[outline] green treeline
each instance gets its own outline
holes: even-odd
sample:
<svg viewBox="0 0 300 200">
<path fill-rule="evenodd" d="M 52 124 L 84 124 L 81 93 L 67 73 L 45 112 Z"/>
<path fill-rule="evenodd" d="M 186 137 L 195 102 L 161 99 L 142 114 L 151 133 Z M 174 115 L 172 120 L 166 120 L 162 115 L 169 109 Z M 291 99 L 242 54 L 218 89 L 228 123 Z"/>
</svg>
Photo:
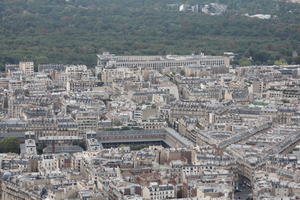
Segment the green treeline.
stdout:
<svg viewBox="0 0 300 200">
<path fill-rule="evenodd" d="M 225 51 L 231 51 L 239 54 L 243 64 L 248 64 L 245 58 L 252 58 L 252 64 L 272 64 L 276 61 L 283 60 L 289 63 L 300 63 L 299 57 L 292 57 L 293 51 L 300 53 L 300 5 L 287 3 L 278 0 L 224 0 L 208 1 L 192 0 L 188 1 L 170 0 L 76 0 L 0 0 L 0 66 L 3 70 L 4 63 L 16 63 L 20 60 L 32 60 L 38 63 L 87 64 L 92 67 L 96 62 L 96 54 L 104 51 L 108 51 L 118 54 L 187 54 L 203 52 L 214 55 L 221 54 Z M 180 4 L 185 2 L 202 4 L 209 2 L 219 2 L 228 5 L 228 11 L 223 16 L 208 16 L 201 13 L 183 13 L 167 8 L 167 4 L 175 3 Z M 244 13 L 255 14 L 270 14 L 275 17 L 269 20 L 244 17 Z"/>
</svg>

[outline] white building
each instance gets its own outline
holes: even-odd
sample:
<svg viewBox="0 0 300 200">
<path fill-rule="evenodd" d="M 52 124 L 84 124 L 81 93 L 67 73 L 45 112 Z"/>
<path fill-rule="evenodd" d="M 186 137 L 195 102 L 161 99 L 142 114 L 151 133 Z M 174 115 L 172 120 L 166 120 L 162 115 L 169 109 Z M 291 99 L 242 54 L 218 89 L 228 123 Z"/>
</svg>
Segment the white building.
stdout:
<svg viewBox="0 0 300 200">
<path fill-rule="evenodd" d="M 26 74 L 30 75 L 34 73 L 34 63 L 32 62 L 20 62 L 19 65 L 20 70 L 25 74 Z"/>
<path fill-rule="evenodd" d="M 197 55 L 185 55 L 181 56 L 177 55 L 157 56 L 117 56 L 113 54 L 105 53 L 101 55 L 97 55 L 97 63 L 99 66 L 108 67 L 124 68 L 131 67 L 139 67 L 143 69 L 147 68 L 148 69 L 160 70 L 165 68 L 172 67 L 177 67 L 193 65 L 205 66 L 218 67 L 222 66 L 228 68 L 230 64 L 230 58 L 223 56 L 204 56 L 203 54 Z"/>
<path fill-rule="evenodd" d="M 142 190 L 142 193 L 143 199 L 148 200 L 160 200 L 171 199 L 176 197 L 175 193 L 175 189 L 173 185 L 167 184 L 169 185 L 159 185 L 156 183 L 151 183 L 150 186 L 146 187 L 145 186 Z"/>
<path fill-rule="evenodd" d="M 46 174 L 51 174 L 57 172 L 59 169 L 59 165 L 58 161 L 55 157 L 54 155 L 43 155 L 41 160 L 39 162 L 39 170 L 40 172 L 44 172 Z"/>
<path fill-rule="evenodd" d="M 35 136 L 34 132 L 29 131 L 25 133 L 25 139 L 26 137 L 24 147 L 25 152 L 24 150 L 25 155 L 29 156 L 33 155 L 37 155 L 37 152 L 35 140 L 34 138 Z"/>
</svg>

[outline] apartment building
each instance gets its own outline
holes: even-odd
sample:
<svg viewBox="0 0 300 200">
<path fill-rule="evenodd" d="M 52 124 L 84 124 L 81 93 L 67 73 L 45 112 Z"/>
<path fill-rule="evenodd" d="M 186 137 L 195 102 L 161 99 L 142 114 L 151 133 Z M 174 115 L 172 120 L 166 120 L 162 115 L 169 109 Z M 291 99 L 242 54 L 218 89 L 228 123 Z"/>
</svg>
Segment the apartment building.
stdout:
<svg viewBox="0 0 300 200">
<path fill-rule="evenodd" d="M 160 185 L 156 183 L 151 183 L 150 186 L 143 188 L 142 193 L 143 198 L 146 200 L 162 200 L 174 198 L 176 197 L 175 192 L 175 188 L 174 186 L 169 184 L 167 185 Z"/>
<path fill-rule="evenodd" d="M 32 75 L 34 72 L 34 63 L 32 62 L 20 62 L 19 65 L 20 70 L 25 74 L 28 75 Z"/>
</svg>

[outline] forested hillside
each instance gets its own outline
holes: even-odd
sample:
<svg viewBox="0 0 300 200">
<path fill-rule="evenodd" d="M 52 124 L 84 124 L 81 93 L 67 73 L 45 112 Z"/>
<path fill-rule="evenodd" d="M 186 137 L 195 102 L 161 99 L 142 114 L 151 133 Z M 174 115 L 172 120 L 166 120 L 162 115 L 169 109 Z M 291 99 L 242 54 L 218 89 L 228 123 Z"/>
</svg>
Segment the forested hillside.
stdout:
<svg viewBox="0 0 300 200">
<path fill-rule="evenodd" d="M 96 63 L 96 54 L 103 51 L 108 51 L 118 54 L 188 54 L 202 52 L 209 54 L 221 54 L 225 51 L 231 51 L 237 53 L 242 57 L 252 57 L 254 63 L 273 63 L 277 60 L 284 59 L 289 63 L 300 62 L 298 57 L 292 57 L 292 51 L 300 53 L 300 5 L 273 0 L 187 0 L 69 0 L 0 0 L 0 7 L 1 24 L 0 29 L 0 67 L 5 63 L 14 63 L 20 60 L 32 60 L 38 63 L 82 63 L 92 66 Z M 228 10 L 220 16 L 211 16 L 200 13 L 184 13 L 168 8 L 166 4 L 196 3 L 201 6 L 209 2 L 218 2 L 228 5 Z M 244 13 L 255 14 L 269 14 L 273 17 L 268 20 L 246 17 Z"/>
</svg>

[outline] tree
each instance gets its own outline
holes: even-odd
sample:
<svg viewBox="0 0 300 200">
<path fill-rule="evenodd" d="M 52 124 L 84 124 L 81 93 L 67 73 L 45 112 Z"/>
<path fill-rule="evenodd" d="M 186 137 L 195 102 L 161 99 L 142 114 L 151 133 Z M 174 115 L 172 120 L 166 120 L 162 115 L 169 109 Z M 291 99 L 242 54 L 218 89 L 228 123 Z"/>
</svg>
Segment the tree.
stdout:
<svg viewBox="0 0 300 200">
<path fill-rule="evenodd" d="M 300 64 L 300 56 L 295 57 L 293 58 L 293 62 L 296 64 Z"/>
<path fill-rule="evenodd" d="M 286 65 L 287 63 L 285 59 L 279 59 L 281 60 L 276 60 L 274 63 L 274 65 L 281 66 L 282 65 Z"/>
<path fill-rule="evenodd" d="M 20 153 L 20 143 L 19 139 L 15 137 L 9 137 L 11 136 L 3 138 L 0 142 L 0 152 L 3 153 L 10 153 L 8 152 L 15 153 Z"/>
<path fill-rule="evenodd" d="M 250 49 L 250 54 L 253 59 L 255 63 L 259 64 L 263 64 L 268 62 L 271 56 L 268 52 L 262 50 L 252 49 L 251 51 Z"/>
<path fill-rule="evenodd" d="M 37 153 L 39 154 L 43 154 L 43 149 L 47 147 L 48 146 L 44 143 L 37 143 Z"/>
<path fill-rule="evenodd" d="M 180 71 L 180 75 L 185 76 L 185 71 L 183 69 Z"/>
<path fill-rule="evenodd" d="M 289 103 L 291 102 L 287 99 L 282 99 L 281 101 L 284 103 Z"/>
<path fill-rule="evenodd" d="M 246 58 L 241 58 L 239 61 L 239 65 L 242 66 L 248 66 L 252 65 L 252 63 L 250 59 Z"/>
</svg>

